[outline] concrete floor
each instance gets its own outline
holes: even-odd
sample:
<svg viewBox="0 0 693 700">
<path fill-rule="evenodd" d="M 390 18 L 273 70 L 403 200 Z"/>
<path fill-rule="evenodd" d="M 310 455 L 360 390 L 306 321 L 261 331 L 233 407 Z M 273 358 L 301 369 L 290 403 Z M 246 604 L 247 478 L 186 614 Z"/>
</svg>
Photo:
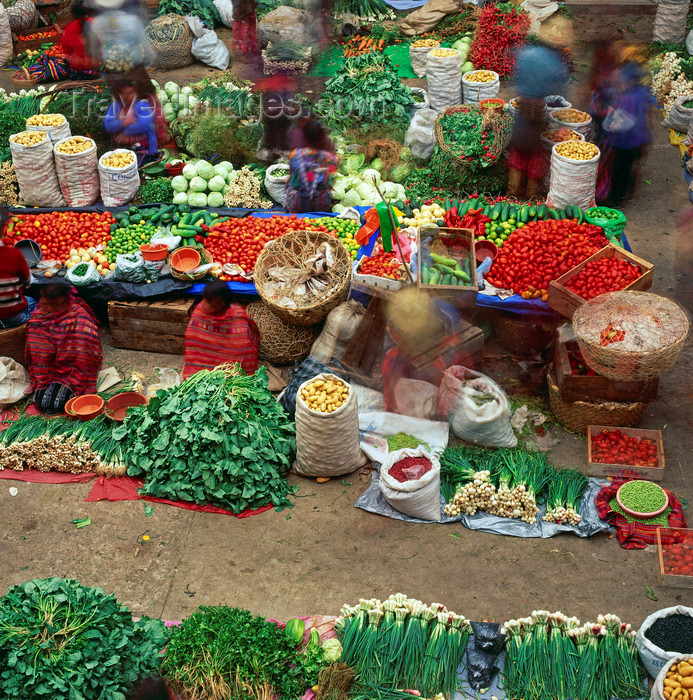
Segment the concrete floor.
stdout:
<svg viewBox="0 0 693 700">
<path fill-rule="evenodd" d="M 0 593 L 28 578 L 52 576 L 71 577 L 114 593 L 135 612 L 175 620 L 190 614 L 198 605 L 231 604 L 282 620 L 300 614 L 336 614 L 343 603 L 401 591 L 429 602 L 441 602 L 472 619 L 491 618 L 502 620 L 539 608 L 560 609 L 586 620 L 609 610 L 635 625 L 656 609 L 680 603 L 693 604 L 692 591 L 658 587 L 652 551 L 625 551 L 607 534 L 584 541 L 568 534 L 546 540 L 524 540 L 468 531 L 459 525 L 409 524 L 365 513 L 352 506 L 369 481 L 367 473 L 356 474 L 321 485 L 312 480 L 290 477 L 299 487 L 293 510 L 272 511 L 247 519 L 193 512 L 154 503 L 152 516 L 146 518 L 142 502 L 83 503 L 91 485 L 47 485 L 0 481 Z M 676 227 L 681 214 L 691 211 L 677 149 L 668 144 L 668 132 L 657 126 L 656 139 L 643 164 L 641 185 L 634 201 L 623 207 L 629 221 L 627 233 L 636 254 L 656 264 L 653 291 L 691 304 L 691 232 Z M 693 497 L 691 456 L 693 452 L 692 410 L 693 342 L 688 343 L 675 369 L 662 377 L 658 400 L 649 406 L 640 427 L 663 429 L 667 468 L 664 485 L 690 501 Z M 133 366 L 151 377 L 156 366 L 180 368 L 180 357 L 111 349 L 107 331 L 103 331 L 106 360 L 123 369 Z M 616 16 L 595 22 L 594 18 L 576 22 L 577 40 L 606 38 L 616 27 L 634 26 L 645 38 L 651 30 L 652 15 L 641 18 Z M 559 429 L 552 430 L 559 443 L 550 454 L 558 465 L 585 466 L 585 441 Z M 587 107 L 584 89 L 573 86 L 575 106 Z M 69 521 L 89 515 L 93 524 L 79 531 Z M 646 598 L 648 585 L 656 592 L 657 602 Z M 16 497 L 9 496 L 10 486 L 19 488 Z"/>
</svg>

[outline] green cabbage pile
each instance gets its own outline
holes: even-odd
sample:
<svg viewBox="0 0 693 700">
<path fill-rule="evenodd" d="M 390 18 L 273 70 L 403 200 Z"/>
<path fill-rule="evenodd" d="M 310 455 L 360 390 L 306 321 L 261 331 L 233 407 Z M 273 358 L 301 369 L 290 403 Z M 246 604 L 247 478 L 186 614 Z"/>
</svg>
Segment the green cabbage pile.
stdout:
<svg viewBox="0 0 693 700">
<path fill-rule="evenodd" d="M 233 165 L 227 161 L 214 165 L 204 160 L 194 160 L 185 165 L 181 174 L 173 178 L 171 182 L 174 191 L 173 204 L 188 204 L 192 206 L 203 207 L 207 206 L 215 208 L 224 206 L 224 195 L 228 186 L 233 169 Z"/>
</svg>

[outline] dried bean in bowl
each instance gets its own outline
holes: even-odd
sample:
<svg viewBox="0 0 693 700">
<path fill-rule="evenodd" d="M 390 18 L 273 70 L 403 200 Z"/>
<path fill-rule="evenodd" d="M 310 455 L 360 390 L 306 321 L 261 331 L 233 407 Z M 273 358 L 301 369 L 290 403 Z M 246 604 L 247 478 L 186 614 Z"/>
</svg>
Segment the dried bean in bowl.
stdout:
<svg viewBox="0 0 693 700">
<path fill-rule="evenodd" d="M 685 614 L 678 613 L 664 617 L 659 618 L 645 631 L 644 636 L 656 646 L 665 651 L 683 654 L 693 654 L 693 616 Z"/>
</svg>

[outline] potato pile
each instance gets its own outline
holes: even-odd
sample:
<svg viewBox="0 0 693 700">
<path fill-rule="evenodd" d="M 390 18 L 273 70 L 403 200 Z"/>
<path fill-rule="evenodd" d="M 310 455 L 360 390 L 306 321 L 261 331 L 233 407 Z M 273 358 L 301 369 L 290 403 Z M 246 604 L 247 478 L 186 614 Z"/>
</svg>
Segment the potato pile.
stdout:
<svg viewBox="0 0 693 700">
<path fill-rule="evenodd" d="M 434 48 L 430 53 L 431 56 L 438 57 L 449 57 L 458 55 L 459 53 L 457 50 L 445 48 Z"/>
<path fill-rule="evenodd" d="M 124 168 L 135 162 L 135 157 L 132 151 L 113 152 L 111 155 L 103 158 L 101 162 L 105 167 L 120 168 Z"/>
<path fill-rule="evenodd" d="M 435 47 L 439 45 L 438 41 L 434 39 L 419 39 L 411 44 L 411 46 L 416 48 L 427 47 Z"/>
<path fill-rule="evenodd" d="M 590 115 L 582 111 L 570 108 L 571 109 L 561 109 L 554 112 L 550 115 L 556 120 L 569 123 L 583 123 L 590 120 Z"/>
<path fill-rule="evenodd" d="M 93 143 L 91 139 L 79 136 L 74 136 L 62 142 L 56 146 L 56 151 L 60 153 L 69 154 L 77 154 L 88 150 L 92 147 Z"/>
<path fill-rule="evenodd" d="M 683 660 L 677 664 L 673 664 L 669 669 L 666 677 L 663 682 L 663 693 L 666 700 L 693 700 L 693 663 Z"/>
<path fill-rule="evenodd" d="M 565 141 L 558 144 L 554 147 L 557 153 L 562 156 L 574 160 L 590 160 L 599 154 L 599 149 L 592 143 L 581 141 Z"/>
<path fill-rule="evenodd" d="M 330 413 L 335 411 L 343 405 L 348 398 L 349 388 L 342 381 L 329 379 L 328 380 L 316 379 L 305 387 L 301 392 L 301 397 L 307 405 L 309 409 L 315 412 Z"/>
<path fill-rule="evenodd" d="M 40 114 L 38 115 L 34 115 L 28 118 L 26 122 L 27 126 L 60 127 L 66 122 L 66 118 L 60 114 Z"/>
<path fill-rule="evenodd" d="M 495 72 L 487 70 L 480 70 L 476 71 L 472 71 L 464 76 L 466 80 L 470 82 L 483 83 L 491 82 L 495 81 L 498 76 Z"/>
<path fill-rule="evenodd" d="M 43 131 L 26 131 L 10 136 L 10 141 L 24 146 L 35 146 L 45 141 L 47 134 Z"/>
<path fill-rule="evenodd" d="M 544 132 L 543 136 L 548 139 L 556 143 L 565 141 L 580 140 L 580 135 L 576 132 L 570 129 L 564 127 L 562 128 L 551 130 Z"/>
</svg>

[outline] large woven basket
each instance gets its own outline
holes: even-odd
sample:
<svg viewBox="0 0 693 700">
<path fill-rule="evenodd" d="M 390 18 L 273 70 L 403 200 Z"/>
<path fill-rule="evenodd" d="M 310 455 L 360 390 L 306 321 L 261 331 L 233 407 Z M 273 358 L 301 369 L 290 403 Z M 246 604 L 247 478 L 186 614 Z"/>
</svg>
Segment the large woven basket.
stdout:
<svg viewBox="0 0 693 700">
<path fill-rule="evenodd" d="M 319 322 L 336 306 L 347 298 L 349 289 L 351 274 L 351 257 L 345 246 L 333 236 L 320 231 L 311 231 L 295 230 L 288 233 L 268 243 L 258 257 L 254 270 L 254 281 L 258 294 L 272 311 L 280 318 L 286 322 L 302 326 L 314 325 Z M 271 286 L 273 282 L 270 271 L 277 268 L 302 268 L 306 260 L 313 256 L 322 242 L 329 242 L 336 259 L 334 266 L 326 273 L 329 281 L 329 286 L 325 294 L 317 299 L 311 295 L 310 301 L 298 304 L 297 308 L 288 308 L 278 303 L 279 299 L 273 296 Z"/>
<path fill-rule="evenodd" d="M 587 302 L 577 309 L 573 317 L 573 324 L 580 349 L 586 362 L 595 372 L 610 379 L 634 381 L 654 378 L 672 368 L 685 344 L 689 329 L 689 323 L 686 313 L 676 303 L 652 293 L 633 291 L 622 291 L 601 295 Z M 655 328 L 663 333 L 662 346 L 651 350 L 630 350 L 636 342 L 643 343 L 644 332 L 649 328 Z M 602 346 L 601 333 L 618 332 L 623 329 L 633 340 L 628 344 L 629 337 L 625 338 L 623 343 L 615 341 Z"/>
<path fill-rule="evenodd" d="M 527 316 L 503 311 L 492 312 L 491 319 L 495 336 L 502 347 L 514 354 L 521 355 L 532 355 L 541 351 L 552 341 L 558 321 L 547 320 L 538 322 Z"/>
<path fill-rule="evenodd" d="M 210 274 L 209 270 L 206 270 L 198 272 L 182 272 L 173 268 L 170 263 L 171 256 L 169 255 L 167 262 L 172 275 L 174 278 L 184 281 L 198 281 Z M 184 246 L 175 250 L 180 250 L 183 248 L 191 248 L 197 251 L 200 255 L 202 259 L 200 265 L 209 264 L 213 262 L 213 257 L 203 246 Z"/>
<path fill-rule="evenodd" d="M 313 344 L 319 335 L 321 326 L 299 326 L 288 323 L 280 318 L 263 302 L 256 302 L 248 305 L 246 311 L 249 317 L 257 324 L 260 336 L 259 353 L 259 360 L 277 366 L 290 365 L 307 357 Z"/>
<path fill-rule="evenodd" d="M 183 17 L 175 14 L 166 14 L 155 19 L 150 23 L 145 31 L 147 41 L 152 50 L 156 67 L 162 70 L 170 70 L 184 67 L 189 65 L 195 60 L 191 52 L 193 35 L 187 23 Z"/>
<path fill-rule="evenodd" d="M 631 427 L 637 425 L 645 410 L 647 403 L 592 402 L 577 401 L 569 402 L 561 398 L 552 367 L 547 374 L 551 410 L 559 422 L 567 429 L 577 433 L 586 434 L 589 425 L 619 426 Z"/>
</svg>

